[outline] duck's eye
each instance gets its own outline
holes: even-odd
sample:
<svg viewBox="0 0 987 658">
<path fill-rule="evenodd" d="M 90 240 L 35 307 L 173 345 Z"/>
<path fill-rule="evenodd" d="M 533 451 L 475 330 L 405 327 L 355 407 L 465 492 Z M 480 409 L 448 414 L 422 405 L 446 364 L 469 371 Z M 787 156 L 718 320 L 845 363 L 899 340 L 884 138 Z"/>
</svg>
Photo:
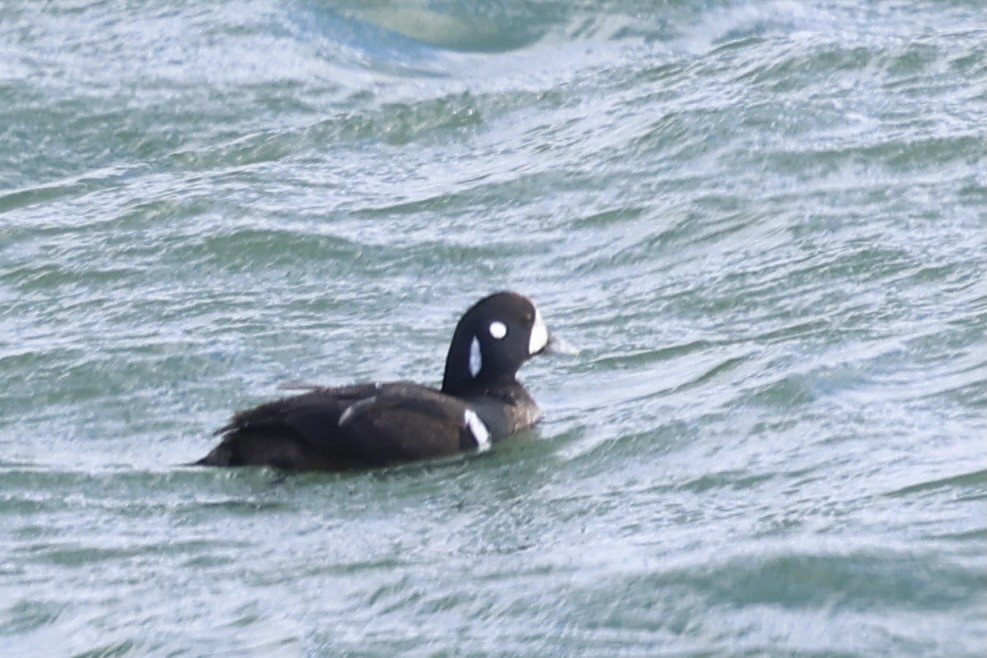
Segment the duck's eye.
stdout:
<svg viewBox="0 0 987 658">
<path fill-rule="evenodd" d="M 499 321 L 493 321 L 489 326 L 489 332 L 492 337 L 499 340 L 505 337 L 508 331 L 507 326 L 503 323 Z"/>
</svg>

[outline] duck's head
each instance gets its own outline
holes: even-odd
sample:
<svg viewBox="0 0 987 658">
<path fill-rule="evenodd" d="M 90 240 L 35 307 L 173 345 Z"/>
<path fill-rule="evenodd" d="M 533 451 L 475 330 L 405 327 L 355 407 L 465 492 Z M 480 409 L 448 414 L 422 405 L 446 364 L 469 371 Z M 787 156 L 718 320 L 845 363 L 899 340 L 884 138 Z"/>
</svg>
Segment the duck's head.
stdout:
<svg viewBox="0 0 987 658">
<path fill-rule="evenodd" d="M 552 337 L 543 320 L 540 311 L 528 297 L 514 292 L 506 291 L 492 294 L 476 302 L 461 318 L 454 333 L 447 357 L 442 388 L 443 392 L 454 395 L 482 386 L 516 382 L 516 374 L 525 361 L 536 355 L 558 348 L 562 345 Z"/>
</svg>

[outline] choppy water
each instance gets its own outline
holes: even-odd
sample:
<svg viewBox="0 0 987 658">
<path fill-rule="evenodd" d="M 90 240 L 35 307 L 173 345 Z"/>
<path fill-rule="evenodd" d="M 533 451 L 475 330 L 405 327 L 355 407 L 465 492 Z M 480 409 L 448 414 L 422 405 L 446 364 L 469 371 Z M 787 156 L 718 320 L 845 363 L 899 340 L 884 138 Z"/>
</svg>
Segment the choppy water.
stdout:
<svg viewBox="0 0 987 658">
<path fill-rule="evenodd" d="M 40 2 L 10 0 L 0 12 L 0 655 L 9 656 L 913 655 L 982 656 L 987 648 L 987 127 L 987 17 L 981 2 L 426 2 Z M 583 349 L 578 358 L 535 359 L 522 374 L 546 412 L 540 429 L 483 455 L 371 473 L 280 478 L 268 470 L 195 470 L 175 465 L 202 456 L 230 411 L 275 396 L 277 383 L 298 378 L 330 383 L 397 377 L 436 382 L 457 315 L 479 296 L 507 286 L 533 295 L 556 332 Z"/>
</svg>

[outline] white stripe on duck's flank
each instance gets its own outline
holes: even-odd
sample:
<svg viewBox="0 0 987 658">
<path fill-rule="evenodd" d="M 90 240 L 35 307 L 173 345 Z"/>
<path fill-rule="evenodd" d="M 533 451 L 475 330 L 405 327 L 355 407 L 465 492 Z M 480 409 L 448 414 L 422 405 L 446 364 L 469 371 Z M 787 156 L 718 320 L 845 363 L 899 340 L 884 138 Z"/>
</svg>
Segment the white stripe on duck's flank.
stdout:
<svg viewBox="0 0 987 658">
<path fill-rule="evenodd" d="M 377 399 L 376 395 L 362 400 L 361 400 L 347 407 L 340 416 L 337 423 L 338 427 L 342 427 L 352 419 L 356 413 L 375 403 Z"/>
<path fill-rule="evenodd" d="M 546 326 L 538 309 L 536 307 L 534 322 L 531 331 L 529 342 L 529 355 L 533 355 L 539 352 L 546 347 L 549 339 L 549 334 Z"/>
<path fill-rule="evenodd" d="M 477 449 L 481 451 L 488 450 L 491 444 L 490 439 L 490 434 L 486 426 L 476 413 L 471 409 L 467 409 L 464 413 L 464 424 L 469 429 L 477 444 Z"/>
</svg>

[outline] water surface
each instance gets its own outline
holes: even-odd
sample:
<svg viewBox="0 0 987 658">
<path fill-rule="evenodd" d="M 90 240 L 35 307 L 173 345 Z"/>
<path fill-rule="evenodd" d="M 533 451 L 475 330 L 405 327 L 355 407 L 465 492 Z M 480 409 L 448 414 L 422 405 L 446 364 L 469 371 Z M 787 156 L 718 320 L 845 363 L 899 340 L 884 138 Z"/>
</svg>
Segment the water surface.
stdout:
<svg viewBox="0 0 987 658">
<path fill-rule="evenodd" d="M 14 656 L 437 656 L 982 655 L 987 648 L 987 216 L 987 21 L 978 2 L 574 2 L 278 1 L 41 3 L 13 0 L 0 19 L 0 654 Z M 455 319 L 476 298 L 503 287 L 530 293 L 555 331 L 583 349 L 579 357 L 536 358 L 521 373 L 546 413 L 541 426 L 486 453 L 368 473 L 282 477 L 268 470 L 199 470 L 179 466 L 206 453 L 230 411 L 274 397 L 285 380 L 337 383 L 396 378 L 437 383 Z"/>
</svg>

